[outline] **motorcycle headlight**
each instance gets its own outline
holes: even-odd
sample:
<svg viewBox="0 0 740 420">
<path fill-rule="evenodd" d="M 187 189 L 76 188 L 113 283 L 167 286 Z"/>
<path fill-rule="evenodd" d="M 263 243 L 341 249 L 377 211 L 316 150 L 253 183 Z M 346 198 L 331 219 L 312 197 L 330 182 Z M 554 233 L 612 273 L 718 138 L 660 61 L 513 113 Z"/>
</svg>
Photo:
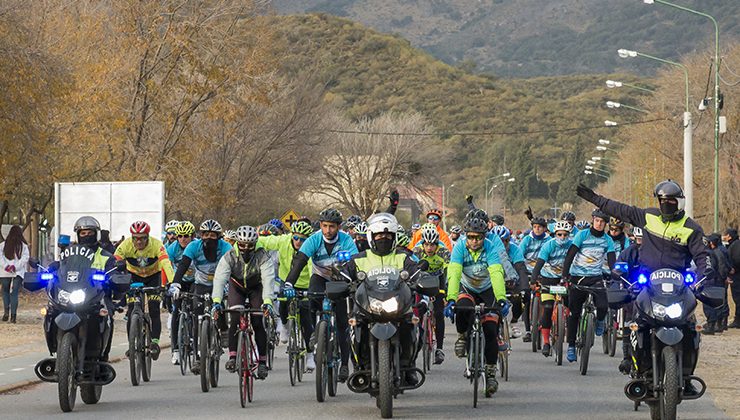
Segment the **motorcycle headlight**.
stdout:
<svg viewBox="0 0 740 420">
<path fill-rule="evenodd" d="M 371 312 L 380 314 L 384 312 L 387 313 L 392 313 L 398 310 L 399 303 L 397 298 L 393 297 L 385 301 L 373 298 L 369 298 L 369 307 Z"/>
<path fill-rule="evenodd" d="M 70 293 L 64 290 L 60 289 L 59 289 L 57 297 L 57 300 L 62 304 L 66 304 L 70 303 Z"/>
<path fill-rule="evenodd" d="M 657 303 L 653 302 L 652 304 L 652 308 L 653 316 L 658 317 L 656 318 L 664 319 L 666 314 L 666 308 L 664 305 Z"/>
<path fill-rule="evenodd" d="M 682 314 L 683 310 L 682 306 L 678 303 L 675 303 L 665 308 L 665 314 L 670 318 L 675 319 L 679 318 Z"/>
<path fill-rule="evenodd" d="M 79 289 L 74 291 L 69 294 L 69 299 L 70 303 L 75 304 L 79 304 L 85 301 L 85 296 L 86 298 L 85 291 L 80 289 Z"/>
</svg>

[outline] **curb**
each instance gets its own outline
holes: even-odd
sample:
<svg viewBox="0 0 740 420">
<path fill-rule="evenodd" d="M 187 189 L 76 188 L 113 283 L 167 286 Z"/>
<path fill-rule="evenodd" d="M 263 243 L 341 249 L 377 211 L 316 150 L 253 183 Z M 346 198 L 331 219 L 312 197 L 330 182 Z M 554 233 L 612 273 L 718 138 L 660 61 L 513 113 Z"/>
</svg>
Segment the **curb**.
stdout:
<svg viewBox="0 0 740 420">
<path fill-rule="evenodd" d="M 39 384 L 45 382 L 39 379 L 35 379 L 31 380 L 27 380 L 5 385 L 0 386 L 0 395 L 3 395 L 19 389 Z M 124 356 L 120 356 L 109 359 L 109 364 L 115 364 L 127 359 L 124 354 Z M 161 350 L 167 349 L 171 347 L 170 343 L 159 346 Z"/>
</svg>

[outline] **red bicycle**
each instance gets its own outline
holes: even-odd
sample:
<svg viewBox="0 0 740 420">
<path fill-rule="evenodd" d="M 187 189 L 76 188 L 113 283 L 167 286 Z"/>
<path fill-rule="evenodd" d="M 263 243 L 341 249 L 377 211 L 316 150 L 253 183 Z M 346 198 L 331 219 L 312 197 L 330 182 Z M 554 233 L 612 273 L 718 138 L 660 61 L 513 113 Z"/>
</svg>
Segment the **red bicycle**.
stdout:
<svg viewBox="0 0 740 420">
<path fill-rule="evenodd" d="M 238 339 L 236 361 L 236 371 L 239 377 L 239 387 L 240 403 L 242 408 L 246 408 L 246 402 L 252 402 L 254 381 L 258 364 L 258 354 L 254 339 L 254 331 L 250 321 L 250 315 L 258 313 L 263 314 L 263 310 L 247 308 L 223 310 L 233 316 L 239 316 L 239 322 Z"/>
</svg>

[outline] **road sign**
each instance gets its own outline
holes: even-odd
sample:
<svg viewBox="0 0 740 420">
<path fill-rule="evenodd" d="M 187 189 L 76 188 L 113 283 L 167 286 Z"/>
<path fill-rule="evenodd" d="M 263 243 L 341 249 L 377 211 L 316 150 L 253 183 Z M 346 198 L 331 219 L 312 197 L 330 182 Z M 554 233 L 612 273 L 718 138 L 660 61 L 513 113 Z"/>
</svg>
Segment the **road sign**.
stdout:
<svg viewBox="0 0 740 420">
<path fill-rule="evenodd" d="M 293 223 L 297 221 L 300 217 L 295 210 L 291 209 L 290 209 L 284 213 L 281 217 L 280 219 L 284 224 L 288 229 Z"/>
</svg>

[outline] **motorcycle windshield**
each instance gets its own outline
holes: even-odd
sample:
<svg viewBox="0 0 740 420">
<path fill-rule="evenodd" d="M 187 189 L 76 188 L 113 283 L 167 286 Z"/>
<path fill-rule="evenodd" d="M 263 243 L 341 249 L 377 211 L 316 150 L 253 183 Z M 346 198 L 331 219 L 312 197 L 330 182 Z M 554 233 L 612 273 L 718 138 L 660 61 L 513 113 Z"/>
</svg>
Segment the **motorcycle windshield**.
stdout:
<svg viewBox="0 0 740 420">
<path fill-rule="evenodd" d="M 679 296 L 683 294 L 686 288 L 684 280 L 684 275 L 675 270 L 669 269 L 661 269 L 652 273 L 650 277 L 650 288 L 653 296 L 662 296 L 666 297 L 675 296 Z"/>
<path fill-rule="evenodd" d="M 95 252 L 86 247 L 76 245 L 67 249 L 63 254 L 57 274 L 58 282 L 58 288 L 69 292 L 81 289 L 87 290 L 96 288 L 91 279 L 91 275 L 98 271 L 92 268 L 92 264 Z"/>
</svg>

